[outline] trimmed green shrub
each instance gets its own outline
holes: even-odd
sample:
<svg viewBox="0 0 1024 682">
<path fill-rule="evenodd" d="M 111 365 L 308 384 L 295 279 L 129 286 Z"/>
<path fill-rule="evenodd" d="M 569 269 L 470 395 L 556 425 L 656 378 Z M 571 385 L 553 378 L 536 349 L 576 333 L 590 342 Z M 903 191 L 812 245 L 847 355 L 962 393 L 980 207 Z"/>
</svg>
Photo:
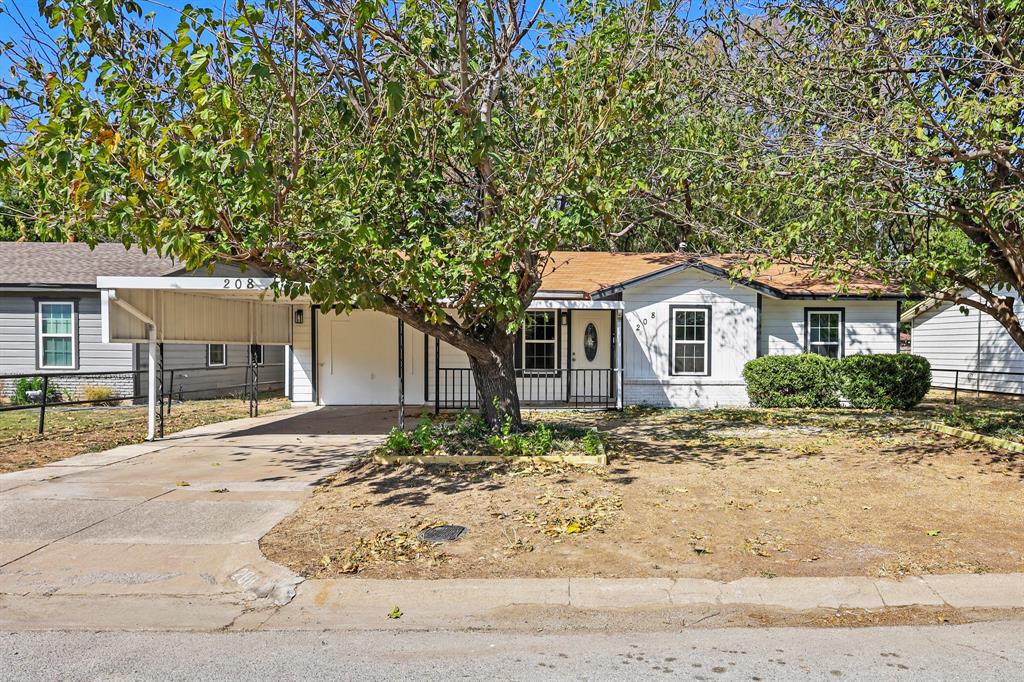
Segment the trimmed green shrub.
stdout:
<svg viewBox="0 0 1024 682">
<path fill-rule="evenodd" d="M 875 355 L 854 355 L 840 360 L 838 373 L 841 393 L 853 407 L 859 408 L 908 410 L 919 404 L 931 387 L 931 372 L 929 363 L 924 357 L 908 354 L 879 354 Z"/>
<path fill-rule="evenodd" d="M 747 362 L 743 371 L 749 397 L 753 406 L 772 408 L 790 408 L 794 407 L 813 408 L 838 407 L 839 403 L 839 387 L 836 374 L 837 361 L 814 354 L 766 356 Z"/>
</svg>

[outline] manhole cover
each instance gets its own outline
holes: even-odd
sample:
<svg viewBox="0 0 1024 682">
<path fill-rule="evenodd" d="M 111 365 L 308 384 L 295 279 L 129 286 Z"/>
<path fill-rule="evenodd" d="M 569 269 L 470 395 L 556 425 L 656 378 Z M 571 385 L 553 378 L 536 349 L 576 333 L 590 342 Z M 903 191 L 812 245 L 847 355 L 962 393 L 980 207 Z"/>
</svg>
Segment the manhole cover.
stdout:
<svg viewBox="0 0 1024 682">
<path fill-rule="evenodd" d="M 444 525 L 425 529 L 416 536 L 421 540 L 434 543 L 440 543 L 454 541 L 460 538 L 466 531 L 466 527 L 455 525 Z"/>
</svg>

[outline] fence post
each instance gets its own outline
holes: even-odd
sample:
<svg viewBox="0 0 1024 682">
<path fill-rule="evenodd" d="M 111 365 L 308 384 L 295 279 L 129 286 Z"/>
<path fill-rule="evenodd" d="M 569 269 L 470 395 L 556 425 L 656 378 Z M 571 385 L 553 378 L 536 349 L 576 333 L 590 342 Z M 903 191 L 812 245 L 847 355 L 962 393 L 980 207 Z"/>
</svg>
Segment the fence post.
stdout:
<svg viewBox="0 0 1024 682">
<path fill-rule="evenodd" d="M 174 377 L 175 370 L 172 368 L 170 371 L 170 378 L 168 394 L 167 407 L 167 411 L 168 417 L 171 413 L 173 399 Z"/>
<path fill-rule="evenodd" d="M 252 346 L 250 351 L 251 355 L 252 369 L 253 408 L 253 417 L 259 417 L 259 366 L 256 355 L 256 347 Z"/>
<path fill-rule="evenodd" d="M 38 428 L 38 433 L 43 435 L 45 420 L 45 413 L 47 401 L 49 378 L 45 374 L 43 377 L 42 390 Z"/>
<path fill-rule="evenodd" d="M 164 345 L 162 341 L 159 345 L 159 373 L 158 378 L 159 400 L 159 435 L 161 439 L 165 434 L 164 420 L 165 422 L 164 409 Z"/>
<path fill-rule="evenodd" d="M 957 406 L 958 394 L 958 386 L 959 370 L 954 370 L 955 375 L 954 384 L 953 404 Z"/>
</svg>

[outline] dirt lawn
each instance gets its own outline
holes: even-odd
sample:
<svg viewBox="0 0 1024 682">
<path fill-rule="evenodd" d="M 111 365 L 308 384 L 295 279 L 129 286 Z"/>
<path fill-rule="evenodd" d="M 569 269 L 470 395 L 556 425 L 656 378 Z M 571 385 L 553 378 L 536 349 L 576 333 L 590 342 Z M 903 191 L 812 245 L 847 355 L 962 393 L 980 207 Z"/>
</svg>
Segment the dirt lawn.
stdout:
<svg viewBox="0 0 1024 682">
<path fill-rule="evenodd" d="M 1024 571 L 1024 456 L 973 445 L 922 428 L 945 407 L 932 405 L 905 416 L 847 411 L 683 410 L 588 414 L 544 414 L 543 420 L 593 424 L 607 433 L 614 458 L 608 467 L 587 469 L 556 466 L 392 467 L 365 462 L 338 475 L 261 541 L 266 556 L 312 578 L 352 574 L 391 578 L 593 576 L 612 577 L 647 576 L 715 578 L 852 575 L 899 577 L 904 574 Z M 468 527 L 460 540 L 435 547 L 415 540 L 417 529 L 442 522 Z"/>
<path fill-rule="evenodd" d="M 101 451 L 123 445 L 142 442 L 146 434 L 146 408 L 142 406 L 112 408 L 71 408 L 47 407 L 45 434 L 37 434 L 38 410 L 0 412 L 0 473 L 36 467 L 83 453 Z M 165 417 L 165 434 L 173 433 L 206 424 L 248 416 L 248 402 L 240 399 L 194 400 L 174 405 L 171 414 Z M 260 400 L 260 414 L 267 414 L 288 407 L 290 403 L 285 398 L 273 397 Z"/>
</svg>

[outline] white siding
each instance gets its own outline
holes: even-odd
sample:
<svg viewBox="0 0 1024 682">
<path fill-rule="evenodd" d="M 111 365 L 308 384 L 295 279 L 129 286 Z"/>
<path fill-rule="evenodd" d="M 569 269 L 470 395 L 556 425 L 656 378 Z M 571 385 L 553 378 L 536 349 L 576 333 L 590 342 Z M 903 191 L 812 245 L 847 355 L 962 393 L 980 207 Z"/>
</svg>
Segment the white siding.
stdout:
<svg viewBox="0 0 1024 682">
<path fill-rule="evenodd" d="M 756 357 L 757 339 L 757 292 L 695 269 L 688 269 L 627 288 L 623 295 L 625 306 L 624 330 L 625 342 L 624 403 L 682 407 L 713 407 L 721 405 L 742 405 L 748 402 L 742 371 L 746 362 Z M 710 376 L 672 376 L 669 365 L 670 305 L 711 305 Z"/>
<path fill-rule="evenodd" d="M 965 370 L 960 373 L 958 383 L 960 387 L 978 390 L 1011 393 L 1024 393 L 1024 376 L 987 376 L 976 371 L 1024 372 L 1024 353 L 1002 326 L 992 317 L 973 308 L 964 308 L 966 315 L 957 304 L 944 303 L 928 310 L 915 318 L 912 324 L 911 351 L 928 359 L 933 368 L 933 386 L 954 387 L 955 373 L 947 370 Z M 1024 305 L 1018 299 L 1015 309 L 1019 316 L 1024 316 Z M 978 300 L 977 295 L 971 293 L 971 298 Z"/>
<path fill-rule="evenodd" d="M 317 400 L 313 390 L 314 364 L 312 341 L 313 312 L 309 306 L 295 306 L 303 310 L 303 324 L 294 324 L 294 314 L 292 323 L 291 386 L 292 393 L 291 398 L 293 403 L 312 403 Z"/>
<path fill-rule="evenodd" d="M 805 352 L 804 345 L 805 309 L 810 308 L 840 308 L 844 309 L 845 329 L 844 355 L 897 353 L 897 314 L 898 306 L 896 301 L 807 300 L 781 300 L 763 296 L 761 354 L 766 355 L 791 355 Z"/>
</svg>

